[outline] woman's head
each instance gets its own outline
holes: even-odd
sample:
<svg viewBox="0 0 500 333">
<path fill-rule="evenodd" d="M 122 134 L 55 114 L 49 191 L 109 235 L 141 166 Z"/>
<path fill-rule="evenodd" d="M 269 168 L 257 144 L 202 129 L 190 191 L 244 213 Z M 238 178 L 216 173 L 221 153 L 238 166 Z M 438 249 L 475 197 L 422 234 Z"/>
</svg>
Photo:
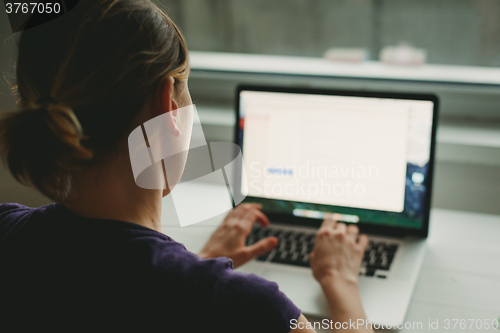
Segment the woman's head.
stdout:
<svg viewBox="0 0 500 333">
<path fill-rule="evenodd" d="M 83 166 L 95 163 L 114 150 L 133 128 L 139 116 L 147 104 L 166 102 L 161 96 L 172 86 L 172 109 L 190 102 L 186 81 L 189 72 L 187 47 L 181 33 L 167 15 L 148 0 L 83 0 L 72 10 L 54 21 L 23 31 L 20 37 L 17 70 L 18 111 L 6 115 L 0 121 L 0 148 L 10 170 L 16 179 L 33 185 L 46 195 L 55 200 L 63 200 L 70 188 L 72 174 Z"/>
</svg>

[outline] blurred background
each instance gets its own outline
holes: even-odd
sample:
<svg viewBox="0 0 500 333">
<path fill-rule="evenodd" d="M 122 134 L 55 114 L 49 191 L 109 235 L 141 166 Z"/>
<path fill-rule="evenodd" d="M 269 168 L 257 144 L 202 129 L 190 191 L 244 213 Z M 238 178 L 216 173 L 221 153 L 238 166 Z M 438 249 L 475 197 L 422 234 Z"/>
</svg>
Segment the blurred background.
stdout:
<svg viewBox="0 0 500 333">
<path fill-rule="evenodd" d="M 428 63 L 438 64 L 476 66 L 500 66 L 500 1 L 495 0 L 290 0 L 162 0 L 170 15 L 183 31 L 191 50 L 320 57 L 331 47 L 360 48 L 367 50 L 373 60 L 378 60 L 380 52 L 384 46 L 406 43 L 428 50 Z"/>
<path fill-rule="evenodd" d="M 184 33 L 191 52 L 192 73 L 189 82 L 193 100 L 198 108 L 205 134 L 209 141 L 232 141 L 234 129 L 234 92 L 237 85 L 243 83 L 345 89 L 434 93 L 440 98 L 441 108 L 438 131 L 433 207 L 466 211 L 500 214 L 500 0 L 214 0 L 160 0 L 162 5 Z M 14 110 L 15 98 L 8 89 L 14 81 L 14 66 L 15 44 L 4 10 L 0 14 L 0 74 L 0 111 Z M 0 169 L 0 202 L 17 202 L 32 206 L 49 202 L 36 192 L 18 185 L 2 165 Z M 269 63 L 278 64 L 290 61 L 295 64 L 276 73 L 269 70 Z M 308 69 L 324 66 L 326 75 L 321 75 Z"/>
</svg>

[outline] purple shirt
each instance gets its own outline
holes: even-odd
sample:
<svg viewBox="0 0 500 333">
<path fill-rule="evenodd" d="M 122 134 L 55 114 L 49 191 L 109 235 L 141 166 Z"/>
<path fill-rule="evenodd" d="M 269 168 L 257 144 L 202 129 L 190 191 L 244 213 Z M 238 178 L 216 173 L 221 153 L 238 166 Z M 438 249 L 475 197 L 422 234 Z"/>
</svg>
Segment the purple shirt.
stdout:
<svg viewBox="0 0 500 333">
<path fill-rule="evenodd" d="M 276 284 L 256 276 L 233 271 L 231 260 L 227 258 L 201 259 L 164 234 L 136 224 L 122 221 L 90 219 L 76 215 L 60 205 L 53 204 L 34 209 L 16 204 L 1 204 L 0 209 L 0 332 L 26 331 L 31 332 L 191 332 L 290 332 L 290 319 L 298 319 L 300 311 L 278 288 Z"/>
</svg>

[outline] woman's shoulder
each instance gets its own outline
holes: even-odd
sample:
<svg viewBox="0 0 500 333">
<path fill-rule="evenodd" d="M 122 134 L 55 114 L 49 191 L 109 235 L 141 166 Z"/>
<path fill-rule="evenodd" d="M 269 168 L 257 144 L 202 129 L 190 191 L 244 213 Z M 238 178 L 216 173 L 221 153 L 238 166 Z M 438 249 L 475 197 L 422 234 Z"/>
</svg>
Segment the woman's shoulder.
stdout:
<svg viewBox="0 0 500 333">
<path fill-rule="evenodd" d="M 1 214 L 18 211 L 29 211 L 33 209 L 17 203 L 2 203 L 4 204 L 0 204 L 0 214 Z"/>
<path fill-rule="evenodd" d="M 23 216 L 30 215 L 36 211 L 44 212 L 45 211 L 50 211 L 54 206 L 54 204 L 49 204 L 44 206 L 32 208 L 18 203 L 2 203 L 0 206 L 0 223 L 5 218 L 9 216 L 12 218 L 18 218 Z"/>
<path fill-rule="evenodd" d="M 13 232 L 13 230 L 19 229 L 19 226 L 22 225 L 33 212 L 36 208 L 31 208 L 20 204 L 14 203 L 5 203 L 0 205 L 0 244 L 6 240 L 7 236 Z"/>
</svg>

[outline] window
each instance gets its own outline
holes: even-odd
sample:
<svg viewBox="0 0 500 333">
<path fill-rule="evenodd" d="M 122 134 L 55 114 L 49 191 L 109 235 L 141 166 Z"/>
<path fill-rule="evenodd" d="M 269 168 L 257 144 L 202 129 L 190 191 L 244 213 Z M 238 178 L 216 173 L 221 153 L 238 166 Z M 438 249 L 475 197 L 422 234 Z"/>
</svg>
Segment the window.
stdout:
<svg viewBox="0 0 500 333">
<path fill-rule="evenodd" d="M 168 12 L 184 33 L 191 50 L 321 57 L 329 47 L 366 49 L 372 60 L 377 60 L 383 47 L 405 43 L 427 50 L 427 63 L 472 66 L 491 66 L 500 67 L 500 0 L 303 0 L 162 0 Z"/>
</svg>

